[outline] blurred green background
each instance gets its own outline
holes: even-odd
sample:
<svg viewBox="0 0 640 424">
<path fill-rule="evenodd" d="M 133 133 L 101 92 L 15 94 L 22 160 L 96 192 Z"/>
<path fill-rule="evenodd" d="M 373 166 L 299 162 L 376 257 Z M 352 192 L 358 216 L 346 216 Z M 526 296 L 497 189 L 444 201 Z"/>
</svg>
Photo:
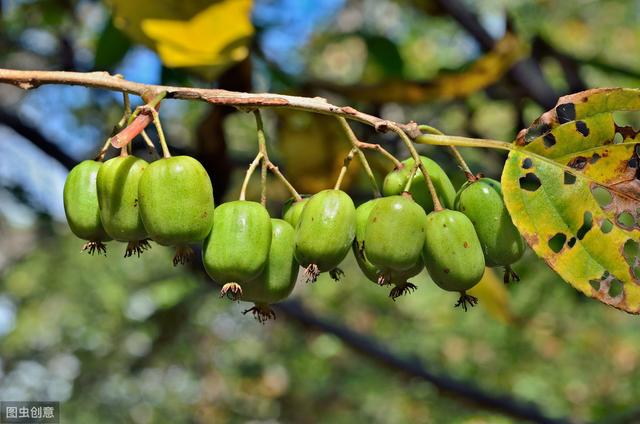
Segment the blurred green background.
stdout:
<svg viewBox="0 0 640 424">
<path fill-rule="evenodd" d="M 96 155 L 123 111 L 120 94 L 80 87 L 46 86 L 28 92 L 4 85 L 0 91 L 0 400 L 60 400 L 63 422 L 326 423 L 505 423 L 525 421 L 461 396 L 447 395 L 423 379 L 381 365 L 332 332 L 304 326 L 299 316 L 278 309 L 278 319 L 263 325 L 240 313 L 248 306 L 219 299 L 214 286 L 196 268 L 172 268 L 170 250 L 157 245 L 140 258 L 121 258 L 124 247 L 110 242 L 108 258 L 80 254 L 81 241 L 69 234 L 62 207 L 62 189 L 67 170 L 79 161 Z M 448 134 L 511 140 L 562 95 L 592 87 L 615 86 L 637 87 L 640 77 L 640 2 L 619 0 L 597 1 L 297 0 L 155 1 L 1 0 L 0 66 L 5 68 L 89 71 L 104 70 L 141 82 L 317 96 L 401 123 L 413 120 L 434 126 Z M 466 313 L 453 308 L 457 296 L 438 290 L 423 273 L 414 280 L 419 290 L 392 303 L 385 290 L 364 279 L 351 256 L 342 264 L 348 278 L 337 284 L 323 276 L 315 285 L 299 283 L 292 297 L 303 313 L 354 331 L 440 376 L 465 382 L 491 394 L 507 394 L 519 402 L 534 402 L 546 416 L 575 422 L 640 423 L 640 349 L 637 318 L 583 297 L 530 252 L 514 267 L 523 281 L 504 287 L 496 273 L 488 273 L 476 291 L 481 305 Z M 252 115 L 229 108 L 215 108 L 201 102 L 164 101 L 161 116 L 172 150 L 199 158 L 212 175 L 217 203 L 237 197 L 242 176 L 257 147 Z M 333 119 L 285 110 L 265 112 L 271 155 L 300 192 L 311 193 L 332 186 L 349 146 Z M 473 170 L 498 179 L 505 155 L 494 151 L 461 149 Z M 361 140 L 380 143 L 402 159 L 408 155 L 394 136 L 353 125 Z M 366 179 L 355 161 L 344 184 L 357 203 L 371 197 Z M 444 149 L 420 146 L 419 150 L 440 162 L 458 188 L 465 178 Z M 269 182 L 269 209 L 277 217 L 287 192 L 276 180 Z M 392 167 L 374 152 L 367 154 L 380 181 Z M 248 193 L 254 199 L 260 195 L 257 180 Z M 146 156 L 142 142 L 135 142 L 140 155 Z M 638 125 L 637 117 L 625 116 L 626 121 Z"/>
</svg>

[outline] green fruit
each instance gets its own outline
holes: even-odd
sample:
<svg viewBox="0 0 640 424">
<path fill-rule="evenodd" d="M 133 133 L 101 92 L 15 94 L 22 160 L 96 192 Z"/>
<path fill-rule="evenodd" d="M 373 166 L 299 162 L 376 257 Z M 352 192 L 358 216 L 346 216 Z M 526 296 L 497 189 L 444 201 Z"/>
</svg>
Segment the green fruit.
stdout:
<svg viewBox="0 0 640 424">
<path fill-rule="evenodd" d="M 356 222 L 356 216 L 355 207 L 352 200 L 345 192 L 338 190 L 325 190 L 316 194 L 309 199 L 301 214 L 296 230 L 295 245 L 295 256 L 299 264 L 304 267 L 307 281 L 316 281 L 319 272 L 331 271 L 332 278 L 338 279 L 341 271 L 336 268 L 345 257 L 354 239 Z"/>
<path fill-rule="evenodd" d="M 461 292 L 461 298 L 456 306 L 461 305 L 466 311 L 466 302 L 474 303 L 474 298 L 463 293 L 477 284 L 484 273 L 485 263 L 481 245 L 472 223 L 465 215 L 457 211 L 445 210 L 428 213 L 425 224 L 426 237 L 423 252 L 423 259 L 426 267 L 433 281 L 444 290 Z"/>
<path fill-rule="evenodd" d="M 249 201 L 239 200 L 220 205 L 215 209 L 213 227 L 203 246 L 203 263 L 208 274 L 217 282 L 223 286 L 221 293 L 225 294 L 229 292 L 235 298 L 239 298 L 242 293 L 242 284 L 256 278 L 261 274 L 267 262 L 272 236 L 272 228 L 271 219 L 266 209 L 259 203 Z"/>
<path fill-rule="evenodd" d="M 125 255 L 130 257 L 135 251 L 138 255 L 149 246 L 146 240 L 147 234 L 139 212 L 138 189 L 139 181 L 148 164 L 145 160 L 132 156 L 119 156 L 106 161 L 101 167 L 97 175 L 97 192 L 102 224 L 109 235 L 116 240 L 130 242 Z"/>
<path fill-rule="evenodd" d="M 288 222 L 278 219 L 271 219 L 272 234 L 270 247 L 266 264 L 262 273 L 255 279 L 246 283 L 242 287 L 242 300 L 256 303 L 254 307 L 244 312 L 251 312 L 260 322 L 276 316 L 268 305 L 280 301 L 288 297 L 294 288 L 297 279 L 299 268 L 294 256 L 294 248 L 295 230 Z"/>
<path fill-rule="evenodd" d="M 78 237 L 88 241 L 82 250 L 88 250 L 90 254 L 97 252 L 106 253 L 106 248 L 102 242 L 110 240 L 101 222 L 96 183 L 97 175 L 102 163 L 91 160 L 85 160 L 74 167 L 69 173 L 65 182 L 63 196 L 65 214 L 71 231 Z"/>
<path fill-rule="evenodd" d="M 213 221 L 214 204 L 212 187 L 210 178 L 203 166 L 196 160 L 187 156 L 177 156 L 158 160 L 148 165 L 140 179 L 138 193 L 141 217 L 148 235 L 159 244 L 170 246 L 179 246 L 201 241 L 205 238 L 210 231 Z M 178 252 L 173 264 L 183 261 L 185 252 Z"/>
<path fill-rule="evenodd" d="M 507 267 L 521 258 L 525 250 L 524 240 L 512 221 L 503 199 L 500 183 L 488 178 L 482 178 L 473 182 L 467 182 L 460 190 L 455 200 L 455 208 L 466 215 L 473 223 L 484 253 L 486 263 L 491 266 L 503 266 Z M 504 275 L 507 279 L 515 274 L 511 271 Z"/>
<path fill-rule="evenodd" d="M 402 272 L 414 268 L 417 263 L 421 262 L 422 249 L 425 241 L 424 224 L 426 217 L 424 210 L 412 200 L 410 195 L 386 197 L 377 202 L 371 211 L 367 222 L 364 243 L 365 257 L 374 265 L 381 270 L 382 278 L 388 278 L 384 275 L 392 271 Z"/>
<path fill-rule="evenodd" d="M 307 202 L 308 198 L 304 198 L 297 202 L 293 197 L 284 204 L 283 209 L 283 219 L 291 225 L 295 230 L 295 226 L 296 227 L 303 209 Z"/>
<path fill-rule="evenodd" d="M 367 222 L 372 209 L 381 198 L 375 198 L 360 205 L 356 210 L 356 223 L 355 238 L 352 247 L 354 255 L 359 266 L 362 271 L 369 280 L 378 283 L 379 269 L 365 258 L 364 253 L 364 241 Z"/>
<path fill-rule="evenodd" d="M 446 174 L 436 162 L 425 156 L 420 156 L 421 160 L 429 174 L 443 207 L 448 208 L 453 208 L 454 201 L 456 194 L 454 187 Z M 412 157 L 401 162 L 405 165 L 402 169 L 392 171 L 386 176 L 383 185 L 383 192 L 384 196 L 399 195 L 403 192 L 408 181 L 415 161 Z M 427 213 L 431 212 L 434 208 L 433 202 L 425 181 L 424 177 L 420 169 L 418 169 L 411 183 L 409 190 L 415 202 L 419 204 Z"/>
<path fill-rule="evenodd" d="M 368 220 L 372 210 L 382 198 L 377 198 L 364 203 L 356 209 L 356 236 L 352 248 L 357 263 L 364 275 L 371 281 L 377 284 L 390 284 L 395 286 L 390 293 L 390 297 L 394 299 L 418 288 L 414 285 L 406 280 L 420 273 L 424 267 L 421 256 L 412 268 L 404 271 L 388 271 L 386 275 L 386 280 L 380 280 L 381 272 L 379 268 L 374 265 L 365 258 L 365 247 L 364 238 Z"/>
</svg>

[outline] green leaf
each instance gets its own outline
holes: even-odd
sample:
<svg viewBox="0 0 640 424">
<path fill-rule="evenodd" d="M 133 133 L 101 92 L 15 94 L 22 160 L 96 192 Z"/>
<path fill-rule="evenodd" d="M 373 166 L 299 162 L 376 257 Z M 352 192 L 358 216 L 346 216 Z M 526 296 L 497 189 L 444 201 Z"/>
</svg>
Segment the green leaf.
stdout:
<svg viewBox="0 0 640 424">
<path fill-rule="evenodd" d="M 106 70 L 111 69 L 121 61 L 131 47 L 131 41 L 124 33 L 114 26 L 113 19 L 109 19 L 109 21 L 102 32 L 97 42 L 94 65 L 94 69 L 99 70 Z"/>
<path fill-rule="evenodd" d="M 640 259 L 639 255 L 640 223 L 640 178 L 638 134 L 633 128 L 616 124 L 613 112 L 640 110 L 640 90 L 628 89 L 595 89 L 562 97 L 555 108 L 545 113 L 527 129 L 521 131 L 515 143 L 517 148 L 510 153 L 503 171 L 502 182 L 505 200 L 514 222 L 535 252 L 566 281 L 585 294 L 607 304 L 631 313 L 640 313 Z"/>
</svg>

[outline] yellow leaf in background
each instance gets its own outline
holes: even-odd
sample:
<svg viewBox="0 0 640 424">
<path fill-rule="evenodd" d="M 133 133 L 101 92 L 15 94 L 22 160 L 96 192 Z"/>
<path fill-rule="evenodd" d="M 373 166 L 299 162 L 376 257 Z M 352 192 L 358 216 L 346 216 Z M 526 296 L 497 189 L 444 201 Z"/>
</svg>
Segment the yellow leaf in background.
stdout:
<svg viewBox="0 0 640 424">
<path fill-rule="evenodd" d="M 301 193 L 315 193 L 328 188 L 332 188 L 351 146 L 337 120 L 333 117 L 294 111 L 278 111 L 279 122 L 278 135 L 278 147 L 280 152 L 282 165 L 286 170 L 287 176 Z M 342 184 L 343 189 L 348 189 L 354 181 L 354 177 L 360 174 L 358 159 L 351 162 L 349 169 Z"/>
<path fill-rule="evenodd" d="M 231 66 L 245 59 L 249 53 L 249 46 L 254 30 L 251 20 L 252 0 L 226 0 L 213 2 L 209 0 L 160 1 L 144 0 L 111 0 L 114 16 L 114 24 L 136 41 L 144 44 L 156 51 L 165 66 L 188 68 L 209 79 L 213 79 Z"/>
<path fill-rule="evenodd" d="M 497 320 L 505 323 L 509 323 L 513 322 L 514 317 L 509 307 L 509 297 L 508 292 L 502 279 L 497 276 L 495 270 L 491 268 L 486 268 L 484 275 L 479 283 L 471 289 L 466 292 L 479 299 L 479 304 L 486 308 L 490 315 Z"/>
</svg>

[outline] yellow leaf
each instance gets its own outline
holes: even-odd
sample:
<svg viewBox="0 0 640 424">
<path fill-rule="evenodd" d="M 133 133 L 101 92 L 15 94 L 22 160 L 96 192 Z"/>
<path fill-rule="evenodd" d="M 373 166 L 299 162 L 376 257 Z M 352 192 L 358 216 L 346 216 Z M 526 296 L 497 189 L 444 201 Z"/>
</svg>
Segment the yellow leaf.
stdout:
<svg viewBox="0 0 640 424">
<path fill-rule="evenodd" d="M 166 67 L 184 67 L 192 69 L 209 78 L 214 78 L 232 65 L 245 59 L 249 53 L 249 46 L 254 29 L 250 19 L 252 0 L 226 0 L 214 2 L 201 0 L 168 1 L 136 0 L 110 0 L 114 7 L 114 23 L 136 41 L 140 42 L 155 50 Z"/>
<path fill-rule="evenodd" d="M 509 307 L 509 296 L 504 283 L 496 274 L 495 270 L 490 268 L 486 268 L 485 272 L 480 282 L 466 293 L 479 298 L 479 304 L 486 308 L 490 315 L 494 317 L 495 319 L 504 323 L 511 323 L 514 317 Z"/>
</svg>

